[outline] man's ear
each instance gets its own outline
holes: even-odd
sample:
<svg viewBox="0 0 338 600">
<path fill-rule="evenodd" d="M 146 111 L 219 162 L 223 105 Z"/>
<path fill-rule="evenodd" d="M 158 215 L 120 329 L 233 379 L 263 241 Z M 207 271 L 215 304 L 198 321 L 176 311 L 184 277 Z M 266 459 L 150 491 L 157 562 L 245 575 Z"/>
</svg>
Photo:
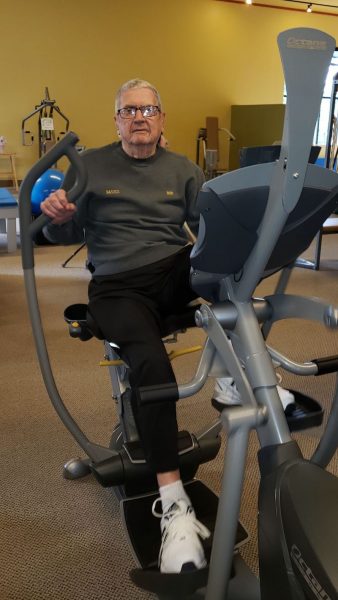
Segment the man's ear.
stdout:
<svg viewBox="0 0 338 600">
<path fill-rule="evenodd" d="M 120 137 L 121 137 L 121 135 L 117 124 L 117 120 L 116 115 L 114 115 L 114 119 L 117 130 L 117 136 Z"/>
</svg>

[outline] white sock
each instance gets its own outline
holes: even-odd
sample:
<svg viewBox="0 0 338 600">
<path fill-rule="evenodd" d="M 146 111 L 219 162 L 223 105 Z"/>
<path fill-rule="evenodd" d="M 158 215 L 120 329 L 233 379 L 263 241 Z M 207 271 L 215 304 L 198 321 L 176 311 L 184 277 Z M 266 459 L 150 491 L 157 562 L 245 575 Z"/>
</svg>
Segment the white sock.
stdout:
<svg viewBox="0 0 338 600">
<path fill-rule="evenodd" d="M 173 503 L 178 500 L 185 500 L 190 505 L 190 500 L 185 491 L 182 481 L 179 480 L 161 487 L 159 489 L 162 505 L 162 509 L 163 513 L 167 512 Z"/>
</svg>

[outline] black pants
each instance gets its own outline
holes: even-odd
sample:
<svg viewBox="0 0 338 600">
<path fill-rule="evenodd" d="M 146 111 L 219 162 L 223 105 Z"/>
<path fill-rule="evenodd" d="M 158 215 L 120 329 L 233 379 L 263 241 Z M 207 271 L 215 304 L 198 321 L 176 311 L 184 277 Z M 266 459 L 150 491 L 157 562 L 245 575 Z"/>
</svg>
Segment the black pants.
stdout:
<svg viewBox="0 0 338 600">
<path fill-rule="evenodd" d="M 131 388 L 175 382 L 175 377 L 161 337 L 161 323 L 163 318 L 181 311 L 193 299 L 197 297 L 189 285 L 190 264 L 189 255 L 192 248 L 188 246 L 170 257 L 138 269 L 109 276 L 93 277 L 89 285 L 89 310 L 106 338 L 119 345 L 121 358 L 130 366 L 130 378 Z M 139 406 L 135 390 L 132 394 L 133 411 L 147 462 L 156 473 L 171 471 L 178 468 L 176 407 L 173 401 L 165 401 L 146 406 Z"/>
</svg>

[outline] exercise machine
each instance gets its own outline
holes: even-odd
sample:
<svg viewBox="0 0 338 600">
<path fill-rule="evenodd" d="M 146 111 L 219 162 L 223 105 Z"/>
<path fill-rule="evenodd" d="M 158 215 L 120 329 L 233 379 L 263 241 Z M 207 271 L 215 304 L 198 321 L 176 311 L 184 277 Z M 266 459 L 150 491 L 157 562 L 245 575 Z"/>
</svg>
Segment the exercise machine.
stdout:
<svg viewBox="0 0 338 600">
<path fill-rule="evenodd" d="M 56 101 L 50 99 L 48 87 L 45 87 L 45 98 L 41 101 L 39 105 L 36 105 L 34 110 L 22 120 L 22 124 L 21 128 L 22 134 L 22 144 L 25 146 L 32 146 L 34 141 L 34 136 L 31 131 L 26 129 L 26 124 L 33 116 L 38 115 L 39 156 L 40 157 L 48 151 L 69 129 L 69 119 L 61 112 L 60 108 L 56 105 Z M 64 129 L 57 134 L 55 133 L 54 114 L 55 113 L 64 121 Z"/>
<path fill-rule="evenodd" d="M 201 436 L 184 436 L 191 445 L 200 444 L 191 466 L 185 446 L 180 456 L 185 482 L 194 478 L 196 464 L 217 454 L 221 427 L 228 433 L 221 492 L 219 500 L 201 484 L 192 480 L 192 498 L 199 519 L 207 525 L 211 515 L 204 512 L 209 504 L 217 514 L 213 534 L 209 568 L 192 573 L 160 575 L 150 555 L 142 564 L 141 556 L 152 550 L 143 542 L 138 557 L 135 522 L 125 510 L 127 528 L 140 566 L 131 572 L 133 582 L 163 598 L 204 598 L 208 600 L 293 600 L 338 599 L 338 518 L 338 481 L 324 469 L 337 449 L 338 385 L 326 429 L 311 460 L 304 460 L 296 442 L 292 439 L 277 391 L 276 363 L 290 373 L 313 376 L 338 372 L 338 355 L 298 363 L 268 345 L 266 339 L 273 324 L 285 318 L 303 318 L 316 321 L 331 329 L 338 329 L 338 308 L 318 299 L 278 293 L 264 298 L 254 298 L 254 292 L 261 279 L 290 266 L 309 245 L 321 222 L 338 206 L 338 174 L 307 163 L 326 73 L 335 45 L 333 38 L 317 30 L 301 28 L 283 32 L 277 37 L 288 91 L 287 111 L 279 160 L 238 170 L 208 181 L 198 196 L 201 219 L 198 237 L 191 256 L 193 288 L 207 301 L 195 313 L 195 323 L 207 333 L 196 375 L 186 384 L 140 388 L 141 401 L 147 403 L 169 398 L 182 400 L 200 390 L 209 376 L 231 374 L 242 397 L 242 406 L 223 410 L 211 428 Z M 77 174 L 75 184 L 68 196 L 74 202 L 86 185 L 86 175 L 82 161 L 75 148 L 78 138 L 71 132 L 31 169 L 21 187 L 20 213 L 22 237 L 22 257 L 29 310 L 42 373 L 54 407 L 89 459 L 73 466 L 93 473 L 101 483 L 121 490 L 125 506 L 133 504 L 124 500 L 129 491 L 140 512 L 147 501 L 149 475 L 136 438 L 125 444 L 122 422 L 129 423 L 126 367 L 119 361 L 113 341 L 107 342 L 107 359 L 116 377 L 124 419 L 113 434 L 110 448 L 105 448 L 89 441 L 68 412 L 58 393 L 50 366 L 39 313 L 34 275 L 34 261 L 31 237 L 46 221 L 44 216 L 31 223 L 25 207 L 25 199 L 38 176 L 57 158 L 67 155 Z M 258 456 L 261 475 L 259 499 L 259 537 L 260 581 L 254 576 L 234 549 L 244 536 L 238 518 L 249 432 L 256 429 L 260 445 Z M 79 318 L 71 322 L 74 333 L 83 326 L 83 339 L 100 333 L 88 314 L 80 309 Z M 157 545 L 146 522 L 142 522 L 152 543 Z M 129 436 L 134 437 L 131 420 Z M 74 468 L 67 465 L 68 474 Z"/>
</svg>

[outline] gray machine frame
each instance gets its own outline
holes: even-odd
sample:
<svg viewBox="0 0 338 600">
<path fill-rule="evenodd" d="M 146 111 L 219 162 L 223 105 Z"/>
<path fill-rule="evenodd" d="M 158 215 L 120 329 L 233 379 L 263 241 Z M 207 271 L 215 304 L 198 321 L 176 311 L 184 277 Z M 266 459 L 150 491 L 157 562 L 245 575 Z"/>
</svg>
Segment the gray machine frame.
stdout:
<svg viewBox="0 0 338 600">
<path fill-rule="evenodd" d="M 228 437 L 221 496 L 217 518 L 205 600 L 220 600 L 232 596 L 226 592 L 231 570 L 234 535 L 234 528 L 238 515 L 249 430 L 256 429 L 262 447 L 290 443 L 291 437 L 278 395 L 274 363 L 295 374 L 314 375 L 318 374 L 318 366 L 313 363 L 298 364 L 266 345 L 260 329 L 260 319 L 255 310 L 252 298 L 289 215 L 296 206 L 304 185 L 314 183 L 329 190 L 338 185 L 337 174 L 308 164 L 308 160 L 325 77 L 335 46 L 335 40 L 315 30 L 301 29 L 283 32 L 279 35 L 278 43 L 284 69 L 288 98 L 280 159 L 274 163 L 245 168 L 222 176 L 206 183 L 205 187 L 219 193 L 269 184 L 269 195 L 257 242 L 242 269 L 239 281 L 233 273 L 220 278 L 218 274 L 207 273 L 211 280 L 216 277 L 219 281 L 221 301 L 217 306 L 203 306 L 197 315 L 197 324 L 204 329 L 210 341 L 234 378 L 242 399 L 243 408 L 223 411 L 222 418 Z M 271 324 L 281 319 L 296 318 L 315 320 L 328 327 L 338 328 L 338 309 L 317 299 L 277 294 L 264 299 L 261 312 L 271 311 L 270 316 L 262 318 Z M 337 419 L 338 389 L 337 385 L 330 419 L 324 435 L 311 460 L 325 468 L 337 448 Z M 189 393 L 203 385 L 203 377 L 196 386 L 189 384 Z M 180 397 L 186 396 L 186 387 L 179 386 Z M 198 253 L 198 240 L 193 255 Z M 195 280 L 200 275 L 196 271 Z"/>
</svg>

